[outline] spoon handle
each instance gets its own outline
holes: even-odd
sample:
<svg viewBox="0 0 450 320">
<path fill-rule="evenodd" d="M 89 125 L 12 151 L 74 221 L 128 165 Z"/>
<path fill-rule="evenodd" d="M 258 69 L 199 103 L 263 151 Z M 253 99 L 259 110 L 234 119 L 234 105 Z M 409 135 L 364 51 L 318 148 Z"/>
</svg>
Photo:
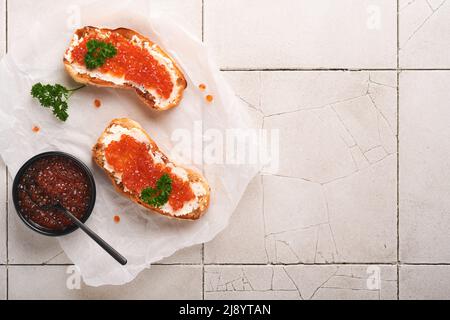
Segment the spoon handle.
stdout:
<svg viewBox="0 0 450 320">
<path fill-rule="evenodd" d="M 122 265 L 126 265 L 128 260 L 124 257 L 117 251 L 112 247 L 93 231 L 74 216 L 71 212 L 66 209 L 62 207 L 61 208 L 61 209 L 67 217 L 68 217 L 81 229 L 91 238 L 107 252 L 116 260 Z"/>
</svg>

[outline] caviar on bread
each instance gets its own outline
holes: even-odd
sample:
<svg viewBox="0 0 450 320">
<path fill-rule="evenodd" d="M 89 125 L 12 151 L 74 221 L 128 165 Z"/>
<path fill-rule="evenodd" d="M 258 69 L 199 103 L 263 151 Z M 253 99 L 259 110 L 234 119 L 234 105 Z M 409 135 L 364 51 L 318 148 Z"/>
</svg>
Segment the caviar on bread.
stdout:
<svg viewBox="0 0 450 320">
<path fill-rule="evenodd" d="M 191 169 L 180 166 L 171 161 L 159 148 L 138 123 L 129 119 L 113 119 L 102 134 L 93 148 L 93 157 L 95 161 L 108 175 L 116 189 L 131 200 L 157 213 L 174 218 L 190 220 L 195 220 L 201 217 L 206 211 L 209 205 L 210 195 L 210 188 L 205 178 L 200 174 Z"/>
<path fill-rule="evenodd" d="M 63 59 L 66 70 L 74 80 L 80 83 L 106 87 L 115 87 L 135 90 L 140 99 L 148 106 L 157 110 L 166 110 L 178 105 L 181 99 L 187 84 L 184 76 L 174 60 L 156 44 L 142 35 L 132 30 L 124 28 L 112 29 L 100 28 L 87 26 L 76 30 L 66 51 Z"/>
</svg>

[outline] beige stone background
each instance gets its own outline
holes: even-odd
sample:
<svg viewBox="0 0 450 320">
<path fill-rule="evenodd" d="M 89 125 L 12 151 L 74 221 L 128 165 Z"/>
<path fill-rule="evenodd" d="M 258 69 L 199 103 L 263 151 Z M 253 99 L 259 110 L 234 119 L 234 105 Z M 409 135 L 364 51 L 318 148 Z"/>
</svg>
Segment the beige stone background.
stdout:
<svg viewBox="0 0 450 320">
<path fill-rule="evenodd" d="M 209 45 L 221 69 L 241 99 L 245 101 L 263 128 L 280 130 L 280 170 L 275 174 L 263 172 L 251 182 L 228 228 L 210 243 L 186 249 L 152 267 L 130 284 L 120 287 L 68 289 L 66 285 L 71 263 L 61 250 L 56 240 L 32 233 L 18 220 L 10 198 L 11 179 L 4 164 L 0 163 L 0 299 L 7 299 L 80 299 L 85 298 L 190 299 L 383 299 L 450 298 L 450 0 L 151 0 L 154 7 L 179 19 L 186 28 Z M 23 17 L 32 14 L 15 10 L 20 0 L 0 0 L 0 56 L 6 53 L 16 30 L 23 28 Z"/>
</svg>

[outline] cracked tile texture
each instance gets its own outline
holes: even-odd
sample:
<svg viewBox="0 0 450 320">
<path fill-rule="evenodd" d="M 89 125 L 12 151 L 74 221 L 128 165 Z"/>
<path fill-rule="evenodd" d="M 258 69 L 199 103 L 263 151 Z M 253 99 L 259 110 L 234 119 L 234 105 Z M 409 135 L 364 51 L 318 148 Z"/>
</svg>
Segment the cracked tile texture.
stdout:
<svg viewBox="0 0 450 320">
<path fill-rule="evenodd" d="M 229 82 L 261 128 L 278 132 L 280 138 L 278 163 L 264 170 L 251 181 L 227 228 L 209 243 L 185 249 L 151 267 L 130 284 L 120 287 L 68 289 L 74 279 L 73 267 L 56 240 L 32 233 L 19 220 L 10 199 L 12 178 L 7 176 L 7 168 L 0 162 L 0 299 L 252 299 L 450 299 L 450 238 L 449 163 L 450 113 L 448 109 L 450 77 L 450 0 L 341 0 L 280 0 L 276 2 L 268 0 L 149 0 L 152 13 L 160 12 L 175 19 L 197 38 L 204 39 Z M 0 0 L 0 58 L 13 43 L 15 35 L 35 13 L 24 9 L 28 0 Z M 38 7 L 46 7 L 43 0 Z"/>
</svg>

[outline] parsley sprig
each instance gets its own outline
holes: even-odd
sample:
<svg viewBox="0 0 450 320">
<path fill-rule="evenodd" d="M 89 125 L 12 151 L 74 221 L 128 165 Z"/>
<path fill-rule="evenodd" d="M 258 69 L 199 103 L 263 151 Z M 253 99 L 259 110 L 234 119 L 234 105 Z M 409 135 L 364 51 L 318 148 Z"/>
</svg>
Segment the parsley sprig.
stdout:
<svg viewBox="0 0 450 320">
<path fill-rule="evenodd" d="M 113 57 L 117 54 L 117 50 L 111 43 L 107 43 L 96 39 L 91 39 L 86 43 L 87 49 L 87 53 L 84 58 L 84 61 L 88 69 L 95 69 L 102 66 L 106 61 L 108 59 Z"/>
<path fill-rule="evenodd" d="M 68 117 L 68 101 L 72 93 L 86 86 L 84 85 L 80 86 L 73 89 L 69 89 L 59 84 L 53 84 L 55 85 L 47 84 L 37 83 L 32 86 L 31 95 L 39 101 L 42 106 L 47 108 L 51 108 L 53 113 L 56 117 L 62 121 L 66 121 Z"/>
<path fill-rule="evenodd" d="M 160 177 L 156 183 L 156 188 L 148 187 L 141 191 L 141 199 L 146 203 L 154 207 L 160 207 L 164 205 L 168 200 L 170 194 L 172 190 L 172 180 L 168 174 L 165 174 Z"/>
</svg>

